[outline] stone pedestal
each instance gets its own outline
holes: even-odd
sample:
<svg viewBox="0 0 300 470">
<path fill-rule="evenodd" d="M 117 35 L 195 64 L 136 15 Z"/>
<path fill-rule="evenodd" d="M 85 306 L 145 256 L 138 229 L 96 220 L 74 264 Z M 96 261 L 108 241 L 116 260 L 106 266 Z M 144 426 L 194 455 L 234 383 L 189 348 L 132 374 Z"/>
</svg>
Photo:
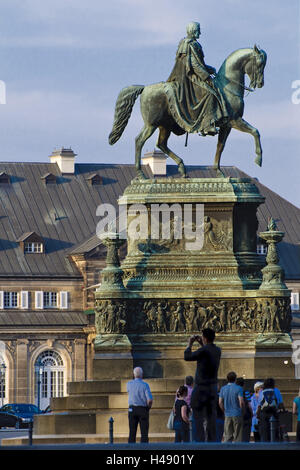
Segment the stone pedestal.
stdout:
<svg viewBox="0 0 300 470">
<path fill-rule="evenodd" d="M 107 249 L 107 265 L 102 274 L 102 281 L 95 293 L 96 330 L 93 380 L 68 383 L 68 397 L 54 398 L 51 403 L 52 414 L 39 415 L 35 418 L 34 433 L 59 442 L 58 438 L 66 434 L 92 434 L 95 441 L 108 433 L 108 420 L 113 417 L 118 440 L 121 432 L 128 438 L 128 400 L 126 384 L 135 366 L 141 366 L 154 395 L 154 404 L 150 414 L 150 439 L 166 439 L 166 425 L 170 409 L 174 403 L 174 394 L 186 375 L 194 375 L 196 363 L 183 360 L 189 336 L 209 326 L 216 331 L 216 343 L 223 349 L 219 372 L 220 384 L 230 370 L 246 378 L 247 389 L 252 389 L 254 381 L 272 376 L 283 393 L 285 404 L 290 407 L 298 386 L 294 377 L 290 332 L 290 294 L 284 283 L 284 274 L 278 263 L 276 245 L 284 236 L 271 222 L 261 236 L 270 247 L 266 261 L 256 253 L 257 221 L 256 212 L 263 199 L 254 184 L 248 179 L 218 178 L 214 179 L 158 179 L 132 182 L 119 202 L 126 211 L 128 232 L 132 234 L 138 227 L 139 237 L 127 239 L 128 253 L 121 266 L 119 261 L 118 250 L 122 242 L 116 233 L 105 234 L 103 239 Z M 190 236 L 193 231 L 199 234 L 196 245 Z M 173 440 L 174 436 L 171 430 L 167 438 Z"/>
<path fill-rule="evenodd" d="M 251 180 L 231 178 L 179 179 L 160 178 L 151 180 L 133 180 L 119 200 L 119 204 L 127 213 L 128 253 L 121 266 L 117 256 L 119 238 L 110 234 L 109 242 L 111 250 L 108 256 L 108 270 L 114 273 L 112 278 L 104 270 L 103 277 L 104 281 L 95 294 L 96 330 L 94 370 L 98 378 L 105 378 L 112 370 L 124 374 L 133 366 L 142 365 L 146 377 L 183 377 L 188 373 L 194 375 L 195 364 L 186 363 L 183 359 L 183 353 L 189 336 L 208 326 L 216 331 L 216 342 L 222 349 L 221 377 L 231 369 L 248 378 L 264 377 L 275 371 L 283 377 L 292 376 L 290 326 L 290 293 L 284 283 L 282 270 L 274 256 L 276 245 L 284 235 L 271 228 L 259 235 L 268 242 L 273 254 L 266 267 L 264 258 L 256 253 L 257 235 L 257 207 L 265 201 Z M 124 366 L 114 365 L 114 360 Z M 106 357 L 110 365 L 106 367 Z"/>
</svg>

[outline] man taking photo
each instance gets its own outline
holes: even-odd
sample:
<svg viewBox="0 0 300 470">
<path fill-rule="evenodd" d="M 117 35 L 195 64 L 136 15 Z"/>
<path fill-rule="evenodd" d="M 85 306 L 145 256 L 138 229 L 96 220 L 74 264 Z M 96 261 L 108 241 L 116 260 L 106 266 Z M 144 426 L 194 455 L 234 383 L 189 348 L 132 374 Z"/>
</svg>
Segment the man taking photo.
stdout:
<svg viewBox="0 0 300 470">
<path fill-rule="evenodd" d="M 189 338 L 188 346 L 184 353 L 184 360 L 189 361 L 197 361 L 197 365 L 195 377 L 195 384 L 191 399 L 191 405 L 193 412 L 193 419 L 195 420 L 196 442 L 205 442 L 204 419 L 206 417 L 207 427 L 206 425 L 207 441 L 212 442 L 216 442 L 216 417 L 218 397 L 217 392 L 218 372 L 221 355 L 221 349 L 214 344 L 215 333 L 211 328 L 207 328 L 202 331 L 202 336 L 195 335 Z M 192 353 L 192 347 L 195 340 L 202 346 L 197 350 Z"/>
</svg>

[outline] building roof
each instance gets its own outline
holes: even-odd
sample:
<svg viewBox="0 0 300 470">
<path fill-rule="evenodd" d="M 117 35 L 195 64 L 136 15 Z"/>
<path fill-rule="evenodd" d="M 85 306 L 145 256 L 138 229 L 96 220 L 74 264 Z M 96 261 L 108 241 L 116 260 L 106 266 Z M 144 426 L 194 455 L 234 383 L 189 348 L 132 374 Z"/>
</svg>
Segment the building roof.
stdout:
<svg viewBox="0 0 300 470">
<path fill-rule="evenodd" d="M 75 174 L 62 175 L 56 163 L 33 163 L 17 162 L 15 163 L 0 163 L 0 171 L 10 175 L 10 184 L 0 184 L 0 277 L 60 277 L 67 278 L 82 277 L 75 266 L 68 258 L 69 254 L 88 252 L 95 248 L 100 242 L 95 234 L 96 226 L 99 220 L 95 213 L 99 204 L 106 203 L 116 205 L 119 197 L 136 174 L 134 164 L 75 164 Z M 300 279 L 300 267 L 298 249 L 300 226 L 300 209 L 296 207 L 260 183 L 255 181 L 262 195 L 266 197 L 265 203 L 260 206 L 258 211 L 259 231 L 265 230 L 270 216 L 275 219 L 279 230 L 285 231 L 285 238 L 279 245 L 280 260 L 288 279 Z M 44 240 L 46 253 L 23 253 L 17 241 L 28 232 L 34 232 Z M 190 177 L 214 177 L 215 173 L 211 167 L 197 166 L 187 166 L 187 172 Z M 239 177 L 250 177 L 235 167 L 222 167 L 226 176 Z M 55 184 L 45 185 L 41 177 L 50 172 L 57 177 Z M 179 176 L 176 165 L 167 165 L 167 174 L 171 177 Z M 101 176 L 101 185 L 91 185 L 87 179 L 95 175 Z M 152 176 L 150 168 L 144 167 L 148 177 Z"/>
<path fill-rule="evenodd" d="M 46 311 L 37 312 L 35 311 L 5 310 L 0 312 L 0 329 L 2 327 L 6 328 L 20 326 L 39 327 L 46 326 L 46 328 L 60 326 L 81 327 L 87 325 L 87 315 L 81 312 L 77 312 L 63 311 L 63 316 L 61 311 Z"/>
</svg>

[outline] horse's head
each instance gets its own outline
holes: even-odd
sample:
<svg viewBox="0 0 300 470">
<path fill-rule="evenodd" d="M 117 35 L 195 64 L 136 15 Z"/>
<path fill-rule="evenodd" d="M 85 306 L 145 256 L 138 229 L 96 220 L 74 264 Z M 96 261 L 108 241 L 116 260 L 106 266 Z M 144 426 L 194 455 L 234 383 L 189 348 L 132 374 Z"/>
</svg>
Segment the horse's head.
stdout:
<svg viewBox="0 0 300 470">
<path fill-rule="evenodd" d="M 251 57 L 248 62 L 245 71 L 250 79 L 250 88 L 256 89 L 256 87 L 260 88 L 264 86 L 264 70 L 266 63 L 267 59 L 267 55 L 265 51 L 260 49 L 255 45 Z"/>
</svg>

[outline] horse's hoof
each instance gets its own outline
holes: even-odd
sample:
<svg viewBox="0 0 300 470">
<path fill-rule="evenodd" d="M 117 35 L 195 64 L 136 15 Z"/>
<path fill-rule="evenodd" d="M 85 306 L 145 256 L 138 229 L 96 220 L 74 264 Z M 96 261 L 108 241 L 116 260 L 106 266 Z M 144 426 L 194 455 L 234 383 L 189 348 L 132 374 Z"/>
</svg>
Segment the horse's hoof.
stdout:
<svg viewBox="0 0 300 470">
<path fill-rule="evenodd" d="M 217 177 L 224 178 L 225 178 L 225 174 L 222 171 L 218 166 L 214 166 L 213 169 L 216 171 Z"/>
<path fill-rule="evenodd" d="M 186 172 L 186 170 L 184 165 L 181 161 L 181 163 L 179 163 L 178 168 L 179 174 L 180 172 L 181 177 L 185 178 L 187 177 Z"/>
<path fill-rule="evenodd" d="M 261 167 L 262 165 L 262 157 L 261 155 L 257 155 L 257 157 L 255 159 L 255 163 L 259 166 Z"/>
<path fill-rule="evenodd" d="M 137 175 L 136 179 L 140 180 L 144 180 L 147 179 L 142 170 L 137 170 Z"/>
</svg>

